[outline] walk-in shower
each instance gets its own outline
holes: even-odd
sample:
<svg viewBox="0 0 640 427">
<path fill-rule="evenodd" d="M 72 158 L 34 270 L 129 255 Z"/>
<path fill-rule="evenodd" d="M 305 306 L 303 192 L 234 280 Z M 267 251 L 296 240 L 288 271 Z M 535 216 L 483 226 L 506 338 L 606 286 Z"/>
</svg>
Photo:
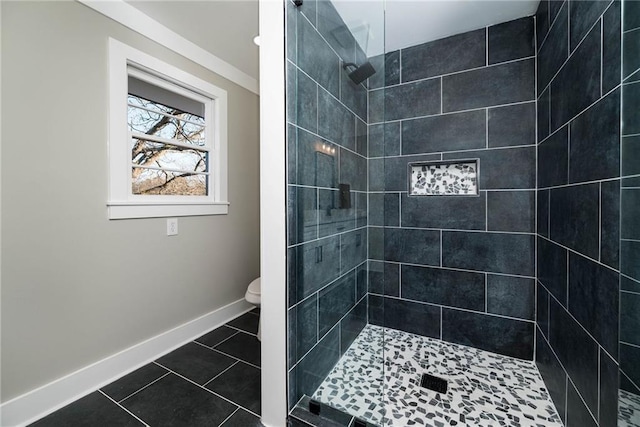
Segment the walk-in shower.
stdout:
<svg viewBox="0 0 640 427">
<path fill-rule="evenodd" d="M 335 423 L 339 425 L 582 426 L 640 425 L 638 409 L 629 404 L 618 414 L 619 384 L 625 401 L 638 397 L 638 296 L 637 217 L 624 211 L 634 209 L 638 178 L 637 134 L 631 125 L 636 114 L 620 108 L 622 100 L 636 106 L 635 78 L 621 85 L 621 40 L 633 42 L 640 15 L 634 3 L 623 17 L 621 1 L 391 2 L 310 1 L 286 2 L 287 142 L 288 394 L 292 425 Z M 405 23 L 424 12 L 447 20 L 441 31 L 419 39 L 410 27 L 411 41 L 397 39 L 402 22 L 401 3 L 405 3 Z M 621 132 L 621 116 L 628 117 Z"/>
</svg>

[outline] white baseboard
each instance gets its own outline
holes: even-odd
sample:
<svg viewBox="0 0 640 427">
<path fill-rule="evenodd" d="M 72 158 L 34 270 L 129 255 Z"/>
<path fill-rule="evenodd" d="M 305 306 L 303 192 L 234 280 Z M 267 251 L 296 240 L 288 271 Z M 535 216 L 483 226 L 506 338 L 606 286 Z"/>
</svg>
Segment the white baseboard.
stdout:
<svg viewBox="0 0 640 427">
<path fill-rule="evenodd" d="M 175 328 L 158 335 L 61 378 L 6 402 L 0 406 L 0 425 L 5 427 L 22 426 L 29 424 L 106 385 L 213 329 L 251 310 L 254 306 L 241 299 L 220 308 Z"/>
</svg>

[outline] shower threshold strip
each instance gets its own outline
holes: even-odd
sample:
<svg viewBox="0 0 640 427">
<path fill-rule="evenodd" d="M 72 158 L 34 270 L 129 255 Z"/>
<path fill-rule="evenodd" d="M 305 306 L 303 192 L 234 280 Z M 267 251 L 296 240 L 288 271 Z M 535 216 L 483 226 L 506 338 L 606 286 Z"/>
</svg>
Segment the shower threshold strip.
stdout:
<svg viewBox="0 0 640 427">
<path fill-rule="evenodd" d="M 552 427 L 563 425 L 534 362 L 518 359 L 379 326 L 367 325 L 313 395 L 312 398 L 370 423 L 378 425 L 403 427 L 412 425 L 435 426 L 441 425 L 476 426 L 529 426 Z M 442 393 L 425 388 L 423 374 L 445 379 L 447 383 L 447 391 Z"/>
</svg>

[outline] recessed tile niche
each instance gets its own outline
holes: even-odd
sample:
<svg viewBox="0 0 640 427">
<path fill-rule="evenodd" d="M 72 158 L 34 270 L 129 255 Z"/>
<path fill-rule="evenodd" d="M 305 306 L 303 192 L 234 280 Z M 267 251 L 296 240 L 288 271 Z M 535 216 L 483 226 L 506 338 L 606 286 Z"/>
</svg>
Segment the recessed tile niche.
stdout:
<svg viewBox="0 0 640 427">
<path fill-rule="evenodd" d="M 409 196 L 471 196 L 478 195 L 478 178 L 479 166 L 478 159 L 463 160 L 430 162 L 409 163 Z"/>
</svg>

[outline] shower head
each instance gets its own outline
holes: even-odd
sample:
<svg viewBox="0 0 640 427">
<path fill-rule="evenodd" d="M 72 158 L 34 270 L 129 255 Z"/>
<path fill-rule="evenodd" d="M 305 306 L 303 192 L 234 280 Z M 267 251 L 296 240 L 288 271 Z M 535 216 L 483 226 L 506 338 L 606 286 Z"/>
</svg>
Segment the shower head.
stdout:
<svg viewBox="0 0 640 427">
<path fill-rule="evenodd" d="M 342 68 L 346 70 L 348 67 L 352 67 L 355 69 L 348 74 L 348 75 L 351 80 L 356 84 L 360 84 L 377 72 L 373 67 L 369 61 L 368 61 L 359 66 L 353 63 L 345 63 Z"/>
</svg>

